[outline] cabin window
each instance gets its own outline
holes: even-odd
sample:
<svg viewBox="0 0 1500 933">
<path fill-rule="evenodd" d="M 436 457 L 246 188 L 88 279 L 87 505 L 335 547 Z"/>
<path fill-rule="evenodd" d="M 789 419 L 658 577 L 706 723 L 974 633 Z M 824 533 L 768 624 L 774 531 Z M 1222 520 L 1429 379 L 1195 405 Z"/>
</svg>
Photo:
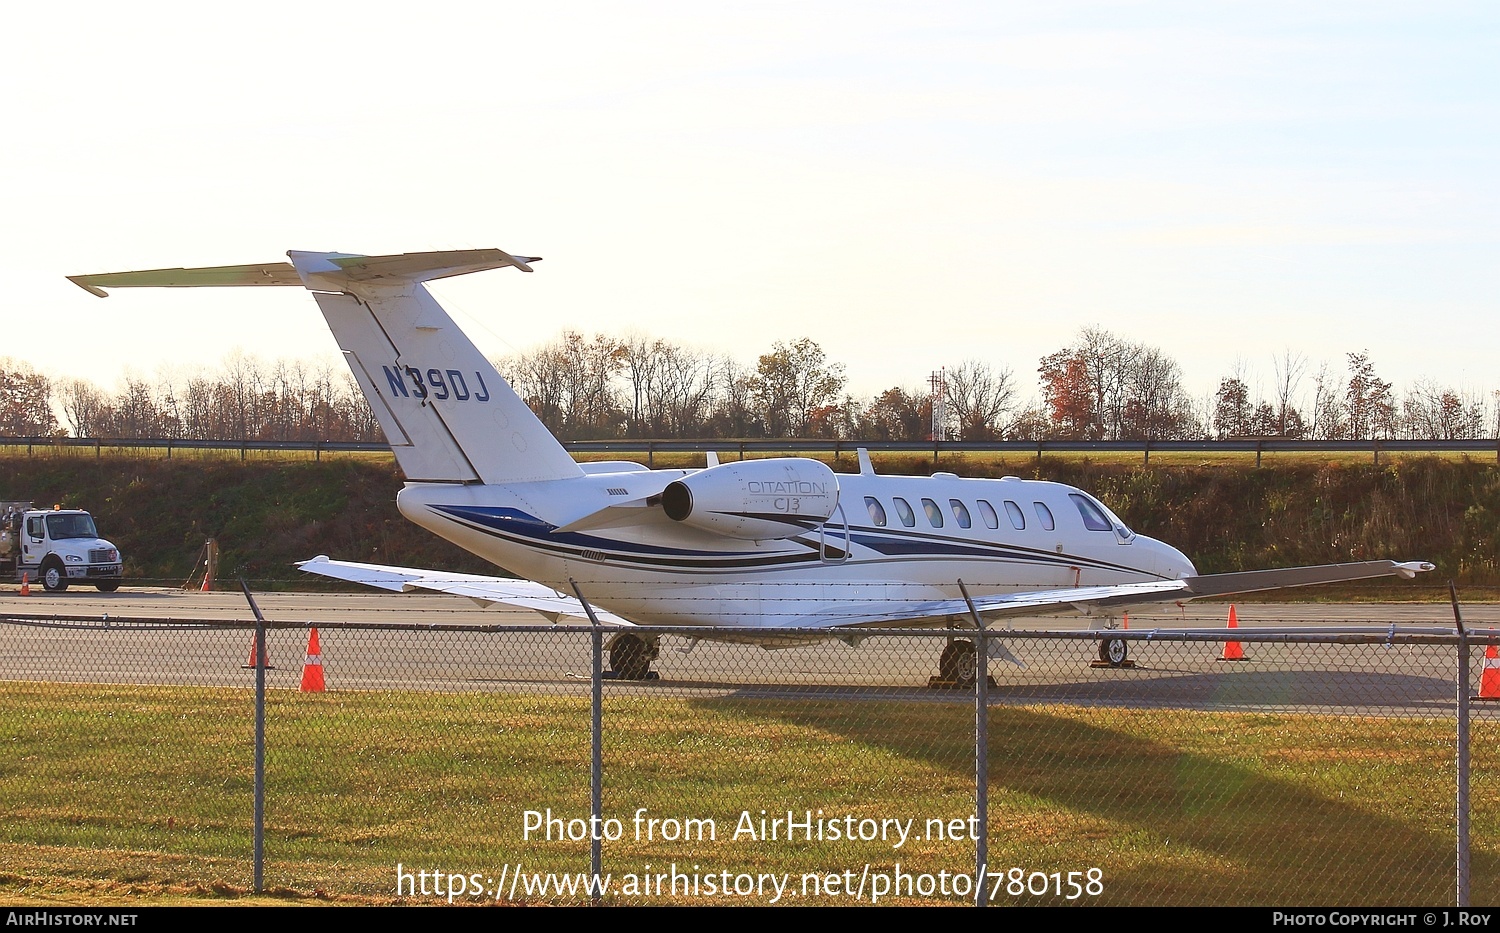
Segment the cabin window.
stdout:
<svg viewBox="0 0 1500 933">
<path fill-rule="evenodd" d="M 943 527 L 944 523 L 943 515 L 938 505 L 931 498 L 922 498 L 922 505 L 930 525 L 935 528 L 939 528 Z"/>
<path fill-rule="evenodd" d="M 876 498 L 867 496 L 864 499 L 871 521 L 877 526 L 883 527 L 887 525 L 887 516 L 884 507 Z"/>
<path fill-rule="evenodd" d="M 956 499 L 950 499 L 950 508 L 954 517 L 960 528 L 969 529 L 972 524 L 970 513 L 964 503 Z"/>
<path fill-rule="evenodd" d="M 1039 501 L 1034 501 L 1034 511 L 1041 525 L 1044 530 L 1051 531 L 1055 529 L 1055 523 L 1053 515 L 1048 507 L 1043 503 Z"/>
<path fill-rule="evenodd" d="M 993 506 L 987 500 L 979 499 L 977 503 L 985 526 L 990 529 L 997 529 L 999 524 L 997 514 Z"/>
<path fill-rule="evenodd" d="M 900 519 L 903 526 L 908 527 L 914 527 L 915 523 L 915 517 L 913 509 L 906 500 L 900 497 L 894 497 L 893 501 Z"/>
<path fill-rule="evenodd" d="M 1091 531 L 1099 531 L 1108 532 L 1112 530 L 1111 524 L 1097 505 L 1083 496 L 1075 493 L 1069 495 L 1079 512 L 1087 529 Z"/>
<path fill-rule="evenodd" d="M 1012 525 L 1016 530 L 1024 530 L 1026 526 L 1024 513 L 1016 502 L 1009 500 L 1005 500 L 1003 504 Z"/>
</svg>

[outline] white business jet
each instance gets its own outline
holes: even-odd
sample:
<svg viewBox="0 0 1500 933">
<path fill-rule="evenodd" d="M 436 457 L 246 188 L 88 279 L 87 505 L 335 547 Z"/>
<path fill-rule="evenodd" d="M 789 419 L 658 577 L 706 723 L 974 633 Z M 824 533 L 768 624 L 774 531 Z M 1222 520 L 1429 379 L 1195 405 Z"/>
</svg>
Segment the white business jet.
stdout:
<svg viewBox="0 0 1500 933">
<path fill-rule="evenodd" d="M 638 625 L 701 626 L 709 639 L 717 626 L 764 631 L 716 636 L 774 646 L 826 637 L 858 642 L 860 628 L 916 625 L 970 627 L 993 619 L 1077 610 L 1105 630 L 1130 605 L 1388 576 L 1411 578 L 1432 564 L 1387 560 L 1200 576 L 1187 556 L 1167 544 L 1135 533 L 1104 504 L 1077 487 L 1035 480 L 877 475 L 863 449 L 857 474 L 838 474 L 812 458 L 777 458 L 723 463 L 710 454 L 705 470 L 652 470 L 633 462 L 577 463 L 424 288 L 428 280 L 506 267 L 528 272 L 536 259 L 488 249 L 373 256 L 291 251 L 289 263 L 143 271 L 69 277 L 96 296 L 115 286 L 299 286 L 311 290 L 407 477 L 397 507 L 411 521 L 517 575 L 521 580 L 345 562 L 319 556 L 299 564 L 304 571 L 396 591 L 431 590 L 535 610 L 551 620 L 589 616 L 620 629 L 610 639 L 610 666 L 618 678 L 648 679 L 659 637 L 632 630 Z M 950 637 L 939 664 L 940 677 L 971 684 L 976 666 L 972 641 Z M 1125 664 L 1126 641 L 1101 635 L 1101 661 Z"/>
</svg>

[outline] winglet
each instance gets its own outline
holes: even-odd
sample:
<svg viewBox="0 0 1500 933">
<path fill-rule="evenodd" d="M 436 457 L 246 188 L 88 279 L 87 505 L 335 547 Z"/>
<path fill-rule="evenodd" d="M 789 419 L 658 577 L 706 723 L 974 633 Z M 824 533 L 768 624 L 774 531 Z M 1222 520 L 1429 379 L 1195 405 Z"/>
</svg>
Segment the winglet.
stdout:
<svg viewBox="0 0 1500 933">
<path fill-rule="evenodd" d="M 89 276 L 68 276 L 67 279 L 90 293 L 98 297 L 105 298 L 109 297 L 107 292 L 103 289 L 83 281 Z"/>
<path fill-rule="evenodd" d="M 1414 579 L 1417 573 L 1424 572 L 1429 572 L 1435 569 L 1435 565 L 1429 562 L 1414 561 L 1394 564 L 1393 570 L 1395 574 L 1405 579 Z"/>
</svg>

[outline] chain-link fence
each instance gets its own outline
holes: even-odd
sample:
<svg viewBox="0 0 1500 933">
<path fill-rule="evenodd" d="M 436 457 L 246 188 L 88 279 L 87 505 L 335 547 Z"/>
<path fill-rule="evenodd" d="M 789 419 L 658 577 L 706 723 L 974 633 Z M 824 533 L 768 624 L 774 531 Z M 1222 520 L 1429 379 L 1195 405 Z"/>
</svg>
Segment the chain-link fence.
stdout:
<svg viewBox="0 0 1500 933">
<path fill-rule="evenodd" d="M 265 631 L 263 865 L 256 865 L 256 664 L 254 625 L 57 619 L 0 621 L 0 891 L 64 890 L 87 896 L 265 890 L 364 902 L 782 904 L 1433 905 L 1500 900 L 1497 712 L 1467 694 L 1500 690 L 1485 674 L 1484 637 L 1470 635 L 1473 659 L 1452 628 L 1107 632 L 1127 648 L 1124 659 L 1095 632 L 992 632 L 984 658 L 994 683 L 973 675 L 972 632 L 862 631 L 857 640 L 761 646 L 692 639 L 691 629 L 635 630 L 661 647 L 646 679 L 604 678 L 612 632 L 579 627 L 342 624 L 318 626 L 315 658 L 305 624 Z M 1472 714 L 1471 780 L 1459 735 Z"/>
</svg>

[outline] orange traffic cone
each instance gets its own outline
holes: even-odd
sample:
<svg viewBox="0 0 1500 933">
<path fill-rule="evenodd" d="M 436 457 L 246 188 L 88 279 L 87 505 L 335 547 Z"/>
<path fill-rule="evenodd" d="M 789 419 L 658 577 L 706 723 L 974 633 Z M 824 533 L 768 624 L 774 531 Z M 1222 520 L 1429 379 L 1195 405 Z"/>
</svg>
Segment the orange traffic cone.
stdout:
<svg viewBox="0 0 1500 933">
<path fill-rule="evenodd" d="M 251 644 L 249 651 L 249 657 L 242 669 L 255 669 L 257 666 L 256 643 L 257 639 L 252 632 Z M 270 663 L 267 649 L 267 656 L 265 659 L 265 668 L 269 670 L 276 669 L 274 665 Z"/>
<path fill-rule="evenodd" d="M 1244 656 L 1242 647 L 1239 641 L 1227 641 L 1224 646 L 1220 660 L 1225 661 L 1243 660 Z M 1234 629 L 1238 627 L 1235 605 L 1231 604 L 1228 616 L 1228 629 Z"/>
<path fill-rule="evenodd" d="M 29 584 L 29 574 L 24 571 L 21 584 L 21 596 L 31 596 Z"/>
<path fill-rule="evenodd" d="M 1473 699 L 1491 700 L 1500 699 L 1500 654 L 1494 644 L 1490 644 L 1486 650 L 1481 677 L 1479 695 Z"/>
<path fill-rule="evenodd" d="M 200 592 L 212 592 L 212 574 L 210 569 L 205 569 L 205 573 L 202 585 L 201 584 Z"/>
<path fill-rule="evenodd" d="M 319 641 L 318 631 L 315 627 L 310 630 L 310 634 L 304 668 L 300 688 L 301 692 L 325 692 L 325 685 Z"/>
</svg>

